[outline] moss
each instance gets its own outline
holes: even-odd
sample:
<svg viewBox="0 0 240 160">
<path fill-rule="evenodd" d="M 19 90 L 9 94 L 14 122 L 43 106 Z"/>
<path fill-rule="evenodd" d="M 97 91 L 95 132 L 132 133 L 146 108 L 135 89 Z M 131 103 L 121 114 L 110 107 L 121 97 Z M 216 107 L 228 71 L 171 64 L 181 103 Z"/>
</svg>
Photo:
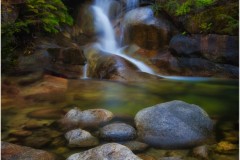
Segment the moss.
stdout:
<svg viewBox="0 0 240 160">
<path fill-rule="evenodd" d="M 203 10 L 202 12 L 192 15 L 190 15 L 185 24 L 185 28 L 187 28 L 190 32 L 195 33 L 215 33 L 219 34 L 236 35 L 238 34 L 238 3 L 229 3 L 228 5 L 215 7 L 207 10 Z"/>
</svg>

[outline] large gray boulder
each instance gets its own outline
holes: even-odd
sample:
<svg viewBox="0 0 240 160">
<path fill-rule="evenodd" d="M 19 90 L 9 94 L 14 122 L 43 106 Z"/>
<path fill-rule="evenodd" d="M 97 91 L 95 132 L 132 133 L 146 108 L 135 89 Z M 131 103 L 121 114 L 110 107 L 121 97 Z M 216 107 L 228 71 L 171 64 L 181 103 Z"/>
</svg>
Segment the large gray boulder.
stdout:
<svg viewBox="0 0 240 160">
<path fill-rule="evenodd" d="M 133 154 L 131 150 L 124 146 L 116 143 L 107 143 L 109 144 L 105 144 L 86 151 L 74 154 L 67 158 L 67 160 L 141 160 L 140 158 Z"/>
<path fill-rule="evenodd" d="M 138 112 L 135 117 L 135 121 L 138 133 L 139 138 L 146 143 L 156 147 L 167 148 L 185 148 L 195 146 L 204 143 L 209 137 L 213 128 L 213 124 L 211 120 L 208 116 L 206 112 L 198 106 L 193 104 L 189 104 L 179 100 L 175 100 L 169 102 L 163 103 L 150 107 L 144 109 Z"/>
</svg>

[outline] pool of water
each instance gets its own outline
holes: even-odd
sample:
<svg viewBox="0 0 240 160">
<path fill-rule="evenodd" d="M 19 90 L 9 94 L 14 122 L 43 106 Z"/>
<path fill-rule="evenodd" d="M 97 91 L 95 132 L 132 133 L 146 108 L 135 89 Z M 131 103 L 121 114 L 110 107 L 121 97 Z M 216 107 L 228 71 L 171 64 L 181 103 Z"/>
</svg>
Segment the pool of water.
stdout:
<svg viewBox="0 0 240 160">
<path fill-rule="evenodd" d="M 104 108 L 111 111 L 116 115 L 128 116 L 133 118 L 138 111 L 144 108 L 152 106 L 159 103 L 175 100 L 179 100 L 198 105 L 204 109 L 209 114 L 212 119 L 217 119 L 219 123 L 222 122 L 231 122 L 238 125 L 239 89 L 237 80 L 198 80 L 192 81 L 171 79 L 173 80 L 166 79 L 144 82 L 124 83 L 109 81 L 92 80 L 87 79 L 85 80 L 66 80 L 64 89 L 51 92 L 47 92 L 43 91 L 39 94 L 29 96 L 28 93 L 33 92 L 39 93 L 33 89 L 42 85 L 42 81 L 31 84 L 26 86 L 14 85 L 18 91 L 17 94 L 9 94 L 2 91 L 2 106 L 1 110 L 2 114 L 2 140 L 23 145 L 31 146 L 33 144 L 26 137 L 17 136 L 11 133 L 21 129 L 25 124 L 30 122 L 32 123 L 43 124 L 43 128 L 31 129 L 32 135 L 32 139 L 42 137 L 44 134 L 49 136 L 51 140 L 47 143 L 39 148 L 51 151 L 55 153 L 64 155 L 66 157 L 71 153 L 76 151 L 66 147 L 66 143 L 64 139 L 63 133 L 53 126 L 52 124 L 62 116 L 68 110 L 76 106 L 82 110 L 94 108 Z M 46 110 L 48 109 L 56 109 L 55 113 L 48 113 L 38 116 L 30 113 L 41 110 Z M 51 85 L 58 85 L 54 81 Z M 11 81 L 14 83 L 14 77 Z M 79 151 L 84 149 L 75 149 Z M 56 142 L 58 138 L 58 143 Z"/>
</svg>

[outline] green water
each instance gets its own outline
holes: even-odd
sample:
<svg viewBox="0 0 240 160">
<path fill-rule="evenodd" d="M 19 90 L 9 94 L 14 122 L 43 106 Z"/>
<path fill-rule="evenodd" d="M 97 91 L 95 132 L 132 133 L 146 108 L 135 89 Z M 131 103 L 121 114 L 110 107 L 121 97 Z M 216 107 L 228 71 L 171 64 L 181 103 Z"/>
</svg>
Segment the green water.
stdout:
<svg viewBox="0 0 240 160">
<path fill-rule="evenodd" d="M 53 94 L 43 95 L 39 95 L 33 99 L 14 97 L 3 96 L 11 99 L 11 103 L 6 103 L 2 104 L 2 140 L 24 145 L 26 145 L 24 140 L 20 136 L 20 138 L 12 136 L 8 133 L 19 128 L 29 121 L 35 120 L 39 123 L 43 123 L 47 126 L 51 126 L 51 123 L 60 118 L 37 118 L 29 117 L 28 113 L 41 109 L 47 109 L 51 108 L 60 109 L 67 111 L 75 106 L 79 107 L 82 110 L 94 108 L 105 108 L 117 115 L 126 115 L 134 117 L 135 114 L 141 109 L 152 106 L 156 104 L 173 100 L 180 100 L 197 105 L 203 108 L 211 117 L 216 118 L 221 121 L 231 121 L 236 124 L 238 120 L 239 92 L 238 81 L 232 80 L 188 81 L 180 81 L 163 79 L 154 81 L 144 82 L 124 83 L 107 81 L 89 80 L 68 80 L 67 89 L 63 92 L 58 92 Z M 65 144 L 54 145 L 50 144 L 40 148 L 52 151 L 59 154 L 70 155 L 68 154 L 73 153 L 82 149 L 73 150 L 71 149 L 65 152 L 61 151 L 61 147 L 66 147 L 66 141 Z M 20 87 L 21 90 L 28 88 L 34 87 L 35 84 L 24 87 Z M 64 139 L 63 134 L 59 137 Z M 51 128 L 51 133 L 55 130 Z"/>
</svg>

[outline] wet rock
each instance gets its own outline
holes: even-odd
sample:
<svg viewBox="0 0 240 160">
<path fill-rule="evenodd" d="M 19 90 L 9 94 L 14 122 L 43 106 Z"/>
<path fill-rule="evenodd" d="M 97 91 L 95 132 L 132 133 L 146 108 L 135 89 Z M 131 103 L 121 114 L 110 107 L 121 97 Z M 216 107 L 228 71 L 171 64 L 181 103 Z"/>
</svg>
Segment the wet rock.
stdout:
<svg viewBox="0 0 240 160">
<path fill-rule="evenodd" d="M 10 160 L 14 159 L 19 160 L 24 160 L 28 159 L 35 160 L 39 160 L 40 156 L 41 158 L 41 160 L 55 160 L 57 159 L 55 155 L 52 154 L 42 150 L 32 149 L 34 148 L 26 147 L 9 143 L 5 142 L 1 142 L 1 158 L 5 160 Z"/>
<path fill-rule="evenodd" d="M 58 63 L 66 64 L 77 65 L 84 65 L 86 63 L 86 59 L 83 53 L 83 51 L 78 48 L 49 48 L 48 51 L 52 58 L 52 62 L 53 61 L 57 63 L 57 61 L 59 61 Z"/>
<path fill-rule="evenodd" d="M 141 160 L 140 158 L 135 155 L 126 147 L 122 145 L 115 143 L 107 143 L 109 144 L 105 144 L 83 152 L 74 154 L 67 158 L 67 160 L 82 160 L 99 159 L 106 159 L 123 160 L 129 159 L 134 160 Z"/>
<path fill-rule="evenodd" d="M 105 140 L 110 141 L 125 141 L 134 139 L 136 136 L 136 130 L 131 126 L 127 124 L 123 123 L 115 123 L 107 125 L 100 129 L 100 137 Z"/>
<path fill-rule="evenodd" d="M 137 156 L 143 160 L 158 160 L 153 157 L 148 155 L 142 154 L 137 154 Z"/>
<path fill-rule="evenodd" d="M 32 132 L 31 131 L 21 130 L 15 130 L 17 131 L 12 131 L 10 134 L 10 135 L 15 136 L 22 137 L 26 137 L 32 135 Z"/>
<path fill-rule="evenodd" d="M 137 8 L 128 12 L 124 17 L 122 24 L 124 27 L 124 43 L 127 44 L 136 44 L 145 49 L 158 49 L 168 44 L 172 35 L 173 35 L 176 30 L 172 24 L 164 17 L 162 16 L 154 17 L 154 13 L 150 7 L 140 7 L 142 8 Z"/>
<path fill-rule="evenodd" d="M 65 96 L 64 94 L 67 89 L 68 83 L 67 79 L 57 77 L 49 75 L 44 75 L 43 80 L 40 82 L 32 85 L 21 90 L 21 94 L 24 98 L 29 100 L 30 99 L 36 101 L 41 101 L 56 102 L 61 102 L 65 100 Z"/>
<path fill-rule="evenodd" d="M 31 118 L 46 119 L 57 119 L 63 117 L 65 115 L 65 111 L 61 109 L 39 109 L 41 110 L 37 110 L 29 113 L 26 115 Z"/>
<path fill-rule="evenodd" d="M 151 58 L 151 60 L 152 64 L 158 67 L 160 73 L 167 75 L 191 76 L 209 77 L 236 78 L 239 76 L 238 67 L 230 65 L 214 63 L 204 58 L 192 57 L 177 57 L 168 51 L 163 51 L 156 56 Z"/>
<path fill-rule="evenodd" d="M 49 48 L 48 50 L 49 58 L 49 62 L 45 67 L 46 70 L 50 72 L 49 73 L 61 76 L 61 77 L 72 78 L 78 78 L 82 76 L 83 72 L 83 68 L 86 63 L 86 59 L 84 55 L 83 51 L 76 47 L 66 47 L 68 48 L 63 47 L 60 47 L 56 48 Z"/>
<path fill-rule="evenodd" d="M 63 128 L 67 130 L 77 128 L 77 127 L 84 128 L 86 127 L 91 128 L 99 127 L 100 124 L 105 123 L 111 120 L 113 116 L 113 115 L 110 111 L 103 109 L 91 109 L 83 111 L 78 110 L 80 109 L 74 108 L 76 109 L 71 109 L 60 122 L 61 123 Z"/>
<path fill-rule="evenodd" d="M 145 150 L 149 147 L 149 145 L 141 142 L 135 141 L 127 141 L 129 142 L 120 143 L 123 145 L 129 148 L 131 151 L 136 152 L 141 152 Z"/>
<path fill-rule="evenodd" d="M 238 160 L 239 158 L 239 154 L 231 155 L 216 154 L 213 154 L 211 158 L 215 160 Z"/>
<path fill-rule="evenodd" d="M 58 137 L 54 138 L 55 139 L 51 142 L 51 146 L 57 147 L 61 146 L 65 146 L 65 144 L 67 144 L 66 140 L 62 137 Z"/>
<path fill-rule="evenodd" d="M 43 77 L 43 72 L 41 71 L 37 71 L 39 72 L 33 72 L 26 75 L 24 75 L 24 77 L 19 78 L 18 83 L 20 85 L 25 86 L 36 82 L 42 79 Z"/>
<path fill-rule="evenodd" d="M 24 140 L 24 144 L 27 146 L 35 148 L 42 148 L 46 146 L 51 143 L 52 139 L 48 137 L 40 137 L 30 136 L 32 137 L 28 137 Z"/>
<path fill-rule="evenodd" d="M 165 157 L 169 157 L 180 158 L 184 158 L 188 155 L 189 151 L 190 150 L 167 150 L 167 151 L 164 156 Z"/>
<path fill-rule="evenodd" d="M 204 159 L 208 159 L 209 157 L 209 150 L 207 145 L 202 145 L 204 146 L 199 146 L 194 148 L 192 152 L 192 153 L 194 157 L 198 157 Z"/>
<path fill-rule="evenodd" d="M 226 141 L 222 141 L 218 143 L 215 149 L 216 152 L 221 153 L 236 153 L 236 152 L 238 149 L 237 145 L 235 144 L 230 143 Z"/>
<path fill-rule="evenodd" d="M 70 131 L 65 134 L 65 138 L 68 140 L 69 144 L 69 146 L 74 147 L 90 147 L 95 146 L 99 144 L 99 142 L 97 138 L 92 136 L 90 133 L 84 130 L 79 129 L 75 129 Z"/>
<path fill-rule="evenodd" d="M 176 157 L 163 157 L 158 160 L 184 160 L 182 158 Z"/>
<path fill-rule="evenodd" d="M 238 143 L 239 139 L 239 132 L 237 131 L 231 130 L 233 131 L 223 132 L 224 140 L 232 143 Z"/>
<path fill-rule="evenodd" d="M 151 79 L 158 79 L 158 77 L 142 72 L 133 64 L 129 61 L 122 57 L 118 55 L 115 55 L 110 53 L 100 52 L 93 49 L 94 47 L 93 48 L 89 48 L 88 51 L 85 51 L 87 55 L 86 56 L 88 60 L 88 77 L 100 79 L 108 79 L 118 81 L 145 81 Z"/>
<path fill-rule="evenodd" d="M 28 122 L 23 125 L 22 128 L 28 130 L 32 130 L 41 128 L 45 126 L 47 124 L 34 120 L 32 120 Z"/>
<path fill-rule="evenodd" d="M 65 147 L 60 147 L 55 150 L 53 151 L 57 154 L 58 154 L 62 155 L 67 153 L 68 151 L 69 153 L 69 149 Z"/>
<path fill-rule="evenodd" d="M 169 45 L 171 52 L 176 55 L 180 57 L 202 57 L 209 60 L 209 61 L 217 63 L 229 64 L 233 65 L 238 66 L 238 57 L 239 59 L 238 49 L 239 45 L 238 38 L 233 36 L 208 34 L 210 35 L 195 35 L 189 36 L 177 35 L 172 38 Z"/>
<path fill-rule="evenodd" d="M 212 121 L 208 116 L 206 112 L 199 107 L 195 105 L 186 103 L 181 101 L 176 100 L 149 107 L 144 109 L 138 112 L 135 117 L 135 121 L 138 133 L 139 138 L 144 142 L 151 145 L 158 147 L 165 148 L 185 148 L 195 146 L 203 143 L 210 137 L 213 127 Z"/>
</svg>

